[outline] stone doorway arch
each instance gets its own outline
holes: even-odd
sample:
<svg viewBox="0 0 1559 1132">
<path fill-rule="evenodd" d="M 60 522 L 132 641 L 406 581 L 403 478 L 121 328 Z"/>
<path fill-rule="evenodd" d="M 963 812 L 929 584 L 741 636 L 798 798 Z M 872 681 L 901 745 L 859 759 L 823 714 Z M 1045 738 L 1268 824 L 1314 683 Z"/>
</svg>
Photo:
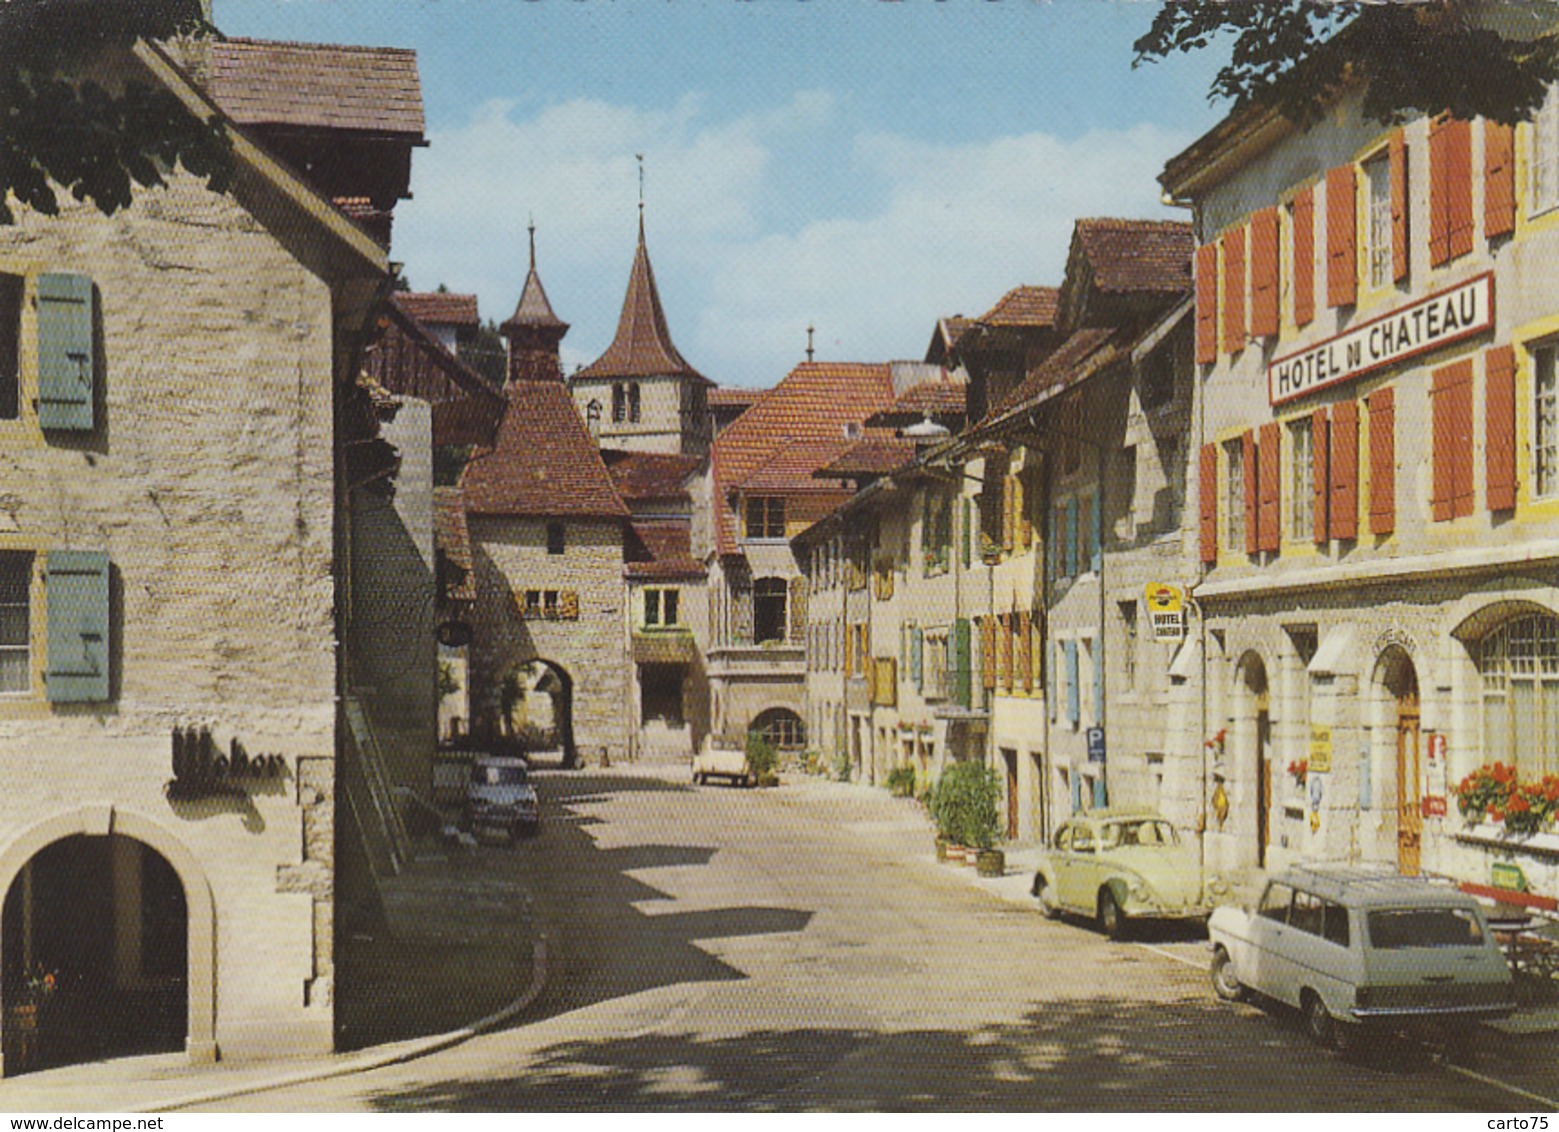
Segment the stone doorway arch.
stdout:
<svg viewBox="0 0 1559 1132">
<path fill-rule="evenodd" d="M 21 833 L 0 851 L 0 892 L 4 893 L 7 912 L 0 935 L 0 971 L 18 972 L 27 955 L 11 953 L 27 946 L 19 931 L 28 910 L 12 902 L 30 898 L 28 868 L 35 859 L 46 862 L 55 856 L 88 858 L 96 848 L 108 855 L 118 851 L 124 860 L 144 859 L 151 867 L 140 876 L 167 900 L 182 904 L 183 925 L 181 942 L 183 954 L 183 1048 L 192 1063 L 216 1061 L 215 908 L 209 884 L 193 853 L 168 831 L 142 814 L 97 805 L 55 815 Z M 0 980 L 0 1003 L 9 1018 L 18 984 L 14 976 Z M 167 908 L 154 916 L 152 946 L 158 946 L 154 932 L 175 930 Z M 0 1077 L 26 1067 L 6 1064 L 6 1056 L 16 1056 L 10 1041 L 0 1052 Z M 145 904 L 136 909 L 136 923 L 144 923 Z M 110 1056 L 136 1051 L 109 1047 Z M 114 963 L 123 963 L 126 951 L 116 951 Z"/>
<path fill-rule="evenodd" d="M 1259 868 L 1266 868 L 1270 835 L 1270 819 L 1272 802 L 1271 727 L 1269 688 L 1266 666 L 1258 652 L 1251 650 L 1243 654 L 1237 664 L 1233 702 L 1232 732 L 1234 740 L 1234 765 L 1244 787 L 1241 793 L 1255 811 L 1245 828 L 1248 832 L 1239 838 L 1254 837 L 1253 863 Z"/>
<path fill-rule="evenodd" d="M 1395 799 L 1397 814 L 1397 863 L 1399 871 L 1407 875 L 1416 875 L 1420 870 L 1422 827 L 1422 789 L 1419 680 L 1413 660 L 1406 650 L 1396 644 L 1382 651 L 1376 662 L 1373 677 L 1379 721 L 1384 733 L 1390 736 L 1395 768 Z"/>
</svg>

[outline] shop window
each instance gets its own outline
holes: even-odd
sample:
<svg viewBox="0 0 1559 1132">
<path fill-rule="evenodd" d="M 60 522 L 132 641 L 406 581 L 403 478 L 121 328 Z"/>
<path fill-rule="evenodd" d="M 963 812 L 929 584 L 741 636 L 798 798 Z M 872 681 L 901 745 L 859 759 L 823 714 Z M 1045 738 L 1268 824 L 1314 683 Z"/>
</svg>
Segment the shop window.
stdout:
<svg viewBox="0 0 1559 1132">
<path fill-rule="evenodd" d="M 1372 288 L 1383 288 L 1394 282 L 1393 257 L 1390 160 L 1387 152 L 1383 151 L 1364 162 L 1362 168 L 1367 185 L 1367 200 L 1368 216 L 1366 230 L 1367 246 L 1366 250 L 1369 284 Z"/>
<path fill-rule="evenodd" d="M 1531 197 L 1530 214 L 1535 215 L 1559 207 L 1559 88 L 1551 87 L 1532 125 L 1531 132 Z"/>
<path fill-rule="evenodd" d="M 1314 502 L 1315 459 L 1313 426 L 1310 416 L 1291 421 L 1288 426 L 1291 458 L 1290 469 L 1290 512 L 1289 537 L 1296 541 L 1312 539 L 1314 529 Z"/>
<path fill-rule="evenodd" d="M 1559 493 L 1559 377 L 1556 373 L 1556 359 L 1559 349 L 1550 344 L 1533 352 L 1533 494 L 1538 497 L 1549 497 Z"/>
<path fill-rule="evenodd" d="M 771 577 L 756 580 L 753 587 L 754 642 L 760 644 L 768 642 L 783 642 L 786 638 L 786 619 L 788 587 L 784 579 Z"/>
<path fill-rule="evenodd" d="M 785 501 L 783 497 L 754 496 L 746 500 L 746 537 L 750 539 L 782 539 L 785 535 Z"/>
<path fill-rule="evenodd" d="M 1245 457 L 1243 440 L 1237 439 L 1225 443 L 1226 480 L 1225 507 L 1225 548 L 1232 552 L 1244 552 L 1246 545 L 1245 516 L 1246 507 L 1244 473 Z"/>
<path fill-rule="evenodd" d="M 30 584 L 32 565 L 31 554 L 8 552 L 0 554 L 0 693 L 26 693 L 31 690 L 30 611 Z"/>
<path fill-rule="evenodd" d="M 1516 765 L 1523 780 L 1559 771 L 1559 619 L 1547 613 L 1520 616 L 1502 624 L 1475 646 L 1474 653 L 1481 681 L 1482 757 L 1485 762 L 1498 761 Z"/>
</svg>

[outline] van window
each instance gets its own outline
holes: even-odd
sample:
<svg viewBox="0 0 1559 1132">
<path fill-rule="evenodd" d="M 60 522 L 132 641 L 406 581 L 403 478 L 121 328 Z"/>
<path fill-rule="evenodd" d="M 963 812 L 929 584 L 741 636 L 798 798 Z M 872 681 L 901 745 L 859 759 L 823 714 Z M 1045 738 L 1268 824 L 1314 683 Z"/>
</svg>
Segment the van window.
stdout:
<svg viewBox="0 0 1559 1132">
<path fill-rule="evenodd" d="M 1310 893 L 1296 890 L 1293 895 L 1292 908 L 1289 921 L 1290 925 L 1306 933 L 1319 936 L 1322 932 L 1324 913 L 1324 900 Z"/>
<path fill-rule="evenodd" d="M 1072 827 L 1068 825 L 1060 827 L 1055 836 L 1055 847 L 1059 850 L 1065 851 L 1070 849 L 1072 844 Z"/>
<path fill-rule="evenodd" d="M 1073 832 L 1072 848 L 1074 852 L 1080 852 L 1093 853 L 1094 849 L 1092 830 L 1085 826 L 1075 826 Z"/>
<path fill-rule="evenodd" d="M 1276 882 L 1269 884 L 1262 898 L 1258 911 L 1260 916 L 1282 923 L 1287 920 L 1289 907 L 1293 896 L 1293 891 L 1289 886 Z"/>
<path fill-rule="evenodd" d="M 1324 909 L 1323 937 L 1327 940 L 1346 948 L 1350 943 L 1349 919 L 1347 907 L 1331 902 L 1326 902 Z"/>
<path fill-rule="evenodd" d="M 1377 950 L 1396 950 L 1418 948 L 1480 946 L 1484 935 L 1472 910 L 1457 908 L 1411 908 L 1371 911 L 1367 917 L 1370 945 Z"/>
</svg>

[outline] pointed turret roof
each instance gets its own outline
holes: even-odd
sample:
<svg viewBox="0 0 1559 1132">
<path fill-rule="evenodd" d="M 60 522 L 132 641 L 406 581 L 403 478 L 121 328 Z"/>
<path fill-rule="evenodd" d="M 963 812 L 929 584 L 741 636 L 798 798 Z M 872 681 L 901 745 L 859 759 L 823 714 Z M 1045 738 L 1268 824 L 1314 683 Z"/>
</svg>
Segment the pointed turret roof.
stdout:
<svg viewBox="0 0 1559 1132">
<path fill-rule="evenodd" d="M 643 217 L 641 210 L 637 249 L 615 339 L 602 356 L 575 375 L 575 379 L 662 376 L 684 376 L 708 383 L 680 354 L 672 343 L 645 245 Z"/>
<path fill-rule="evenodd" d="M 535 227 L 533 223 L 529 226 L 529 271 L 520 299 L 513 316 L 502 325 L 501 330 L 507 332 L 512 328 L 550 328 L 566 331 L 569 325 L 556 316 L 548 299 L 536 268 L 535 238 Z"/>
</svg>

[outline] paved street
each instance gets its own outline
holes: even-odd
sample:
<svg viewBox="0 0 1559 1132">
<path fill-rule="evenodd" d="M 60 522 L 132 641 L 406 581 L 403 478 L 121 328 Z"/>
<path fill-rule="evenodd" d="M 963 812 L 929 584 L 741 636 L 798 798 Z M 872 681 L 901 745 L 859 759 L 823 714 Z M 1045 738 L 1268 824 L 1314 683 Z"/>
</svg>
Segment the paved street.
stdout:
<svg viewBox="0 0 1559 1132">
<path fill-rule="evenodd" d="M 1307 1042 L 1294 1019 L 1274 1010 L 1221 1005 L 1207 987 L 1202 946 L 1172 935 L 1112 945 L 1084 925 L 1051 922 L 930 858 L 930 831 L 918 806 L 874 790 L 804 779 L 767 791 L 689 786 L 684 768 L 666 766 L 538 775 L 545 813 L 542 835 L 511 849 L 485 846 L 480 852 L 512 854 L 513 868 L 530 872 L 552 963 L 546 993 L 514 1027 L 412 1063 L 228 1101 L 229 1110 L 796 1109 L 857 1110 L 922 1108 L 1049 1109 L 1501 1110 L 1534 1102 L 1440 1065 L 1418 1048 L 1379 1048 L 1348 1062 Z M 1550 1097 L 1559 1096 L 1559 1042 L 1553 1034 L 1520 1038 L 1490 1033 L 1475 1071 Z"/>
</svg>

